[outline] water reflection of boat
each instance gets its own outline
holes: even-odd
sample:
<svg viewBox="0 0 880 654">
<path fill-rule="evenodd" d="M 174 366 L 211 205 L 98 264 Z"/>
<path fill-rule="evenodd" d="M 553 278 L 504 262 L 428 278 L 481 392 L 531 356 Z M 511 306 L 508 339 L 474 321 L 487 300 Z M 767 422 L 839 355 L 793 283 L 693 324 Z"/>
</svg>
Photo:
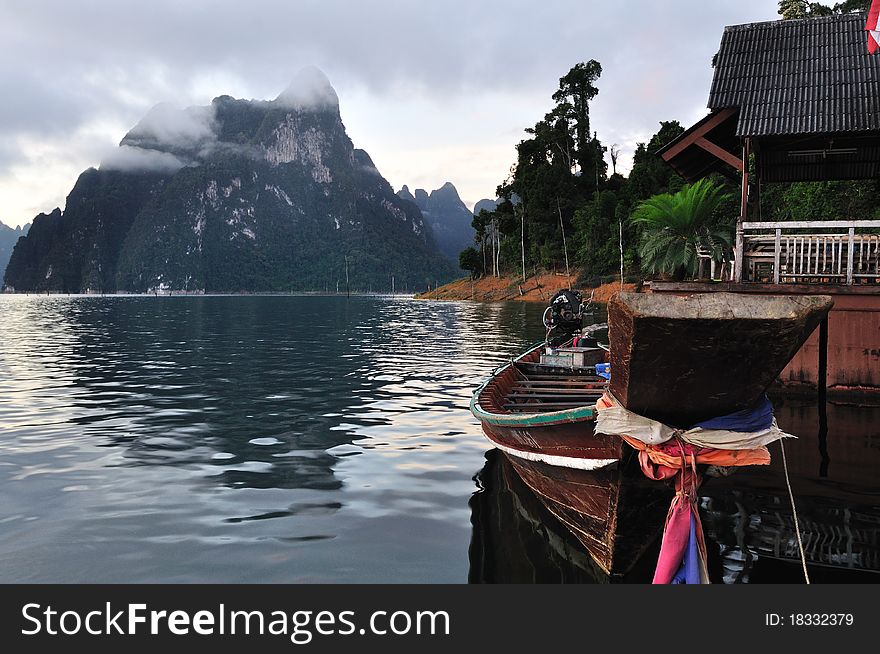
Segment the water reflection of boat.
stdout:
<svg viewBox="0 0 880 654">
<path fill-rule="evenodd" d="M 469 581 L 473 583 L 587 583 L 642 582 L 650 580 L 653 557 L 647 554 L 625 576 L 611 575 L 599 565 L 572 532 L 571 528 L 550 512 L 546 503 L 527 486 L 511 463 L 513 459 L 496 450 L 487 453 L 485 465 L 476 478 L 480 490 L 471 499 L 473 533 L 469 551 L 470 566 Z"/>
<path fill-rule="evenodd" d="M 828 404 L 826 413 L 820 413 L 815 404 L 789 401 L 777 403 L 776 414 L 781 426 L 799 437 L 798 441 L 786 447 L 787 465 L 796 502 L 805 555 L 811 580 L 835 582 L 880 581 L 880 494 L 878 483 L 880 407 Z M 708 480 L 701 490 L 701 509 L 708 538 L 717 543 L 723 564 L 725 582 L 757 582 L 802 581 L 802 576 L 793 520 L 781 457 L 774 455 L 771 465 L 744 469 L 731 476 Z"/>
</svg>

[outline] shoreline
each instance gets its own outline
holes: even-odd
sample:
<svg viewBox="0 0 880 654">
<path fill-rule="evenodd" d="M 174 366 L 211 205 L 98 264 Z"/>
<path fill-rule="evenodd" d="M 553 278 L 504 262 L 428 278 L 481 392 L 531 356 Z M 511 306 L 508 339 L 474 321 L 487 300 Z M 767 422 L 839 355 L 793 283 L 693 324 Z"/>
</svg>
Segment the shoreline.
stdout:
<svg viewBox="0 0 880 654">
<path fill-rule="evenodd" d="M 487 276 L 474 280 L 462 278 L 436 288 L 430 291 L 414 295 L 416 299 L 453 301 L 468 300 L 487 302 L 520 301 L 546 304 L 557 291 L 573 288 L 581 292 L 585 300 L 593 293 L 593 302 L 597 304 L 607 304 L 611 297 L 621 290 L 621 284 L 617 282 L 610 282 L 595 288 L 579 288 L 577 282 L 581 272 L 577 270 L 571 275 L 549 272 L 540 273 L 527 278 L 524 284 L 519 276 L 509 276 L 497 277 Z M 630 291 L 635 290 L 637 285 L 632 283 L 623 284 L 623 290 Z"/>
<path fill-rule="evenodd" d="M 55 292 L 0 292 L 0 297 L 6 296 L 13 297 L 80 297 L 84 298 L 143 297 L 378 297 L 411 298 L 415 297 L 416 293 L 366 292 L 337 293 L 318 291 L 302 291 L 280 292 L 266 291 L 244 292 L 198 292 L 176 291 L 175 292 L 145 293 L 130 293 L 126 292 L 112 293 L 77 293 Z"/>
</svg>

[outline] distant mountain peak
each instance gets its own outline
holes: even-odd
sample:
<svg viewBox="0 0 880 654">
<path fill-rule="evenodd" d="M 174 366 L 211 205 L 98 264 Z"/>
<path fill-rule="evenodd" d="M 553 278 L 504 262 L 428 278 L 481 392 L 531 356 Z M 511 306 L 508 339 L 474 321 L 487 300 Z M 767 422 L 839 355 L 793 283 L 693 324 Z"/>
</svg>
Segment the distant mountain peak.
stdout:
<svg viewBox="0 0 880 654">
<path fill-rule="evenodd" d="M 13 250 L 19 238 L 26 235 L 30 227 L 30 222 L 22 227 L 11 227 L 0 221 L 0 277 L 1 279 Z"/>
<path fill-rule="evenodd" d="M 397 194 L 401 198 L 411 202 L 416 202 L 415 198 L 409 189 L 407 185 L 403 185 L 403 186 Z"/>
<path fill-rule="evenodd" d="M 460 197 L 456 188 L 452 183 L 447 181 L 439 188 L 431 192 L 431 196 L 434 197 L 442 196 L 451 200 L 460 200 Z"/>
<path fill-rule="evenodd" d="M 276 98 L 275 102 L 289 108 L 299 110 L 319 110 L 334 109 L 339 110 L 339 100 L 336 92 L 325 73 L 315 66 L 307 66 L 298 71 L 287 88 Z"/>
<path fill-rule="evenodd" d="M 492 212 L 495 211 L 499 203 L 499 199 L 481 199 L 475 203 L 473 210 L 474 216 L 479 215 L 480 212 L 484 210 L 488 212 Z"/>
<path fill-rule="evenodd" d="M 473 214 L 462 201 L 455 186 L 450 182 L 446 182 L 439 188 L 428 193 L 425 189 L 417 188 L 412 195 L 405 184 L 397 195 L 416 204 L 433 231 L 435 238 L 440 249 L 449 260 L 457 264 L 460 251 L 473 243 L 475 233 L 472 226 Z"/>
</svg>

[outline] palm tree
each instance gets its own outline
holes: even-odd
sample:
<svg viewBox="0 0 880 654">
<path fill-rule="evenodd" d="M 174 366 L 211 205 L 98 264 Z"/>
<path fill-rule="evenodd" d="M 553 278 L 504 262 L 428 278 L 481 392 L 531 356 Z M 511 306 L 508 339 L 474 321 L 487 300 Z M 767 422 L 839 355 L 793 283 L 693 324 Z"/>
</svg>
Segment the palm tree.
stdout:
<svg viewBox="0 0 880 654">
<path fill-rule="evenodd" d="M 687 185 L 675 194 L 666 193 L 656 195 L 640 203 L 632 215 L 631 221 L 643 227 L 642 238 L 638 250 L 644 268 L 653 273 L 670 273 L 677 281 L 696 274 L 699 252 L 708 252 L 714 261 L 723 261 L 731 243 L 730 232 L 712 224 L 712 217 L 721 204 L 731 199 L 721 186 L 707 179 L 703 179 L 691 185 Z"/>
</svg>

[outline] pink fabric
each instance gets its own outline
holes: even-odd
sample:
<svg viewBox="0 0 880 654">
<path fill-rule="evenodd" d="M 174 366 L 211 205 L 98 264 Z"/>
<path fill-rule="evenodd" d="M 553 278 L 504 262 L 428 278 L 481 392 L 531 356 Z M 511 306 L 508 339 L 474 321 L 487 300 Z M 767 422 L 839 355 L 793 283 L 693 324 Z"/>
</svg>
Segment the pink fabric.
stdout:
<svg viewBox="0 0 880 654">
<path fill-rule="evenodd" d="M 678 474 L 679 469 L 655 463 L 651 459 L 648 451 L 644 450 L 638 454 L 640 466 L 644 475 L 651 480 L 666 480 L 674 477 Z"/>
<path fill-rule="evenodd" d="M 696 471 L 696 457 L 709 450 L 683 443 L 678 439 L 654 448 L 670 456 L 681 456 L 678 467 L 659 464 L 651 460 L 648 451 L 640 451 L 639 460 L 644 475 L 653 480 L 658 480 L 674 478 L 677 492 L 672 502 L 666 519 L 660 552 L 653 580 L 653 584 L 670 584 L 680 570 L 687 551 L 693 522 L 698 543 L 698 551 L 701 570 L 705 571 L 706 554 L 701 522 L 696 504 L 698 487 L 702 481 Z"/>
<path fill-rule="evenodd" d="M 691 502 L 683 501 L 680 495 L 675 498 L 668 514 L 663 536 L 661 548 L 653 580 L 653 584 L 669 584 L 681 566 L 690 535 L 691 515 Z"/>
</svg>

